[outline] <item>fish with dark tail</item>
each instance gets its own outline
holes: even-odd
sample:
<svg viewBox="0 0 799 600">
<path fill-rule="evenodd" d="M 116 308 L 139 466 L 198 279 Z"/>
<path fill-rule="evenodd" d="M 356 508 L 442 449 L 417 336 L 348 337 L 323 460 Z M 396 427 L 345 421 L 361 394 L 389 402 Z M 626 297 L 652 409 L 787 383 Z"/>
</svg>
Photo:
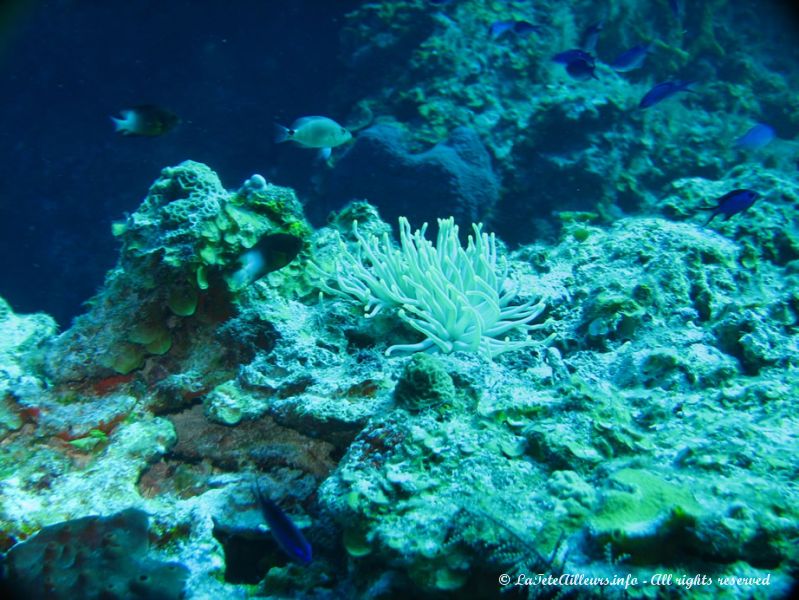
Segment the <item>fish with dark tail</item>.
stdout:
<svg viewBox="0 0 799 600">
<path fill-rule="evenodd" d="M 746 210 L 751 207 L 760 195 L 758 192 L 748 189 L 741 188 L 732 190 L 718 199 L 716 207 L 712 207 L 705 209 L 713 212 L 703 226 L 707 226 L 718 215 L 725 215 L 725 220 L 729 220 L 733 216 Z"/>
<path fill-rule="evenodd" d="M 646 109 L 659 103 L 682 91 L 692 92 L 688 87 L 695 82 L 676 80 L 663 82 L 656 85 L 646 93 L 639 103 L 639 108 Z"/>
<path fill-rule="evenodd" d="M 120 111 L 121 117 L 111 117 L 115 127 L 115 131 L 126 136 L 142 136 L 153 137 L 162 135 L 175 127 L 179 122 L 179 118 L 175 113 L 156 105 L 144 104 Z"/>
<path fill-rule="evenodd" d="M 287 556 L 301 564 L 307 566 L 312 562 L 312 549 L 310 544 L 299 529 L 277 504 L 262 491 L 257 479 L 254 479 L 252 487 L 261 509 L 262 514 L 268 525 L 271 533 L 280 547 Z"/>
</svg>

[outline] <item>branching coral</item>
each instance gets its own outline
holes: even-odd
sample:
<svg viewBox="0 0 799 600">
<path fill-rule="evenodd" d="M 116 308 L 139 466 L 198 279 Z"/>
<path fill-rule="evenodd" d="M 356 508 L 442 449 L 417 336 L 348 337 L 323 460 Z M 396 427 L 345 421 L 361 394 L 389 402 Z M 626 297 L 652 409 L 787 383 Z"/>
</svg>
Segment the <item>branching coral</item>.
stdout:
<svg viewBox="0 0 799 600">
<path fill-rule="evenodd" d="M 400 248 L 393 247 L 386 233 L 382 238 L 362 236 L 354 223 L 354 234 L 359 242 L 355 255 L 344 247 L 336 266 L 335 285 L 322 284 L 322 288 L 326 291 L 363 304 L 366 318 L 373 317 L 385 309 L 398 308 L 397 314 L 404 322 L 425 335 L 425 340 L 415 344 L 392 345 L 386 352 L 387 356 L 395 352 L 439 351 L 445 353 L 460 351 L 478 352 L 488 357 L 540 343 L 527 339 L 513 341 L 499 337 L 513 330 L 527 332 L 538 329 L 543 325 L 529 325 L 545 308 L 544 302 L 532 300 L 524 304 L 512 305 L 516 292 L 507 290 L 507 260 L 498 261 L 495 236 L 483 233 L 481 225 L 472 225 L 475 235 L 469 235 L 466 248 L 461 245 L 453 218 L 438 220 L 439 230 L 436 245 L 425 238 L 427 223 L 413 234 L 407 219 L 400 217 Z"/>
</svg>

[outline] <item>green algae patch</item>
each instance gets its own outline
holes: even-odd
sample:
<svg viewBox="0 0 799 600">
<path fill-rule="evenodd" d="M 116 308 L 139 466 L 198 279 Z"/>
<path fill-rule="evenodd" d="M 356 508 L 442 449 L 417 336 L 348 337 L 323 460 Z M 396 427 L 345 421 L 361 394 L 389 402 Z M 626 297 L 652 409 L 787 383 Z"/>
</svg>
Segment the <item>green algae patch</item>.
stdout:
<svg viewBox="0 0 799 600">
<path fill-rule="evenodd" d="M 345 530 L 343 537 L 343 543 L 346 550 L 349 555 L 356 558 L 366 556 L 372 553 L 372 549 L 366 537 L 366 530 L 359 528 Z"/>
<path fill-rule="evenodd" d="M 144 348 L 138 344 L 122 343 L 116 350 L 114 354 L 109 358 L 108 365 L 104 361 L 103 364 L 118 373 L 124 375 L 129 373 L 143 365 L 146 352 Z"/>
<path fill-rule="evenodd" d="M 461 588 L 466 582 L 468 578 L 468 572 L 464 571 L 457 571 L 446 567 L 442 567 L 435 572 L 435 587 L 440 590 L 445 591 L 453 591 Z"/>
<path fill-rule="evenodd" d="M 629 555 L 629 562 L 636 565 L 661 564 L 675 560 L 690 546 L 695 544 L 695 537 L 692 530 L 702 509 L 687 489 L 671 483 L 644 469 L 624 469 L 611 475 L 608 489 L 604 493 L 599 512 L 588 522 L 595 540 L 602 548 L 610 544 L 615 554 Z"/>
<path fill-rule="evenodd" d="M 74 447 L 84 452 L 90 452 L 102 444 L 108 441 L 108 437 L 106 433 L 98 429 L 91 429 L 87 436 L 86 436 L 69 441 L 68 443 Z"/>
<path fill-rule="evenodd" d="M 620 337 L 627 338 L 633 335 L 644 315 L 645 311 L 638 303 L 622 294 L 618 294 L 603 292 L 594 299 L 587 312 L 589 320 L 587 331 L 589 337 L 594 338 Z"/>
<path fill-rule="evenodd" d="M 128 341 L 132 342 L 132 343 L 145 345 L 150 343 L 161 337 L 163 327 L 159 324 L 154 323 L 147 321 L 135 324 L 128 336 Z"/>
<path fill-rule="evenodd" d="M 193 315 L 197 308 L 199 297 L 197 289 L 191 286 L 181 286 L 171 290 L 167 300 L 167 305 L 172 312 L 178 316 L 187 317 Z"/>
<path fill-rule="evenodd" d="M 151 354 L 158 355 L 164 355 L 172 348 L 172 339 L 169 330 L 163 329 L 158 337 L 145 345 L 145 349 Z"/>
<path fill-rule="evenodd" d="M 395 388 L 394 395 L 397 404 L 413 411 L 417 411 L 436 406 L 452 401 L 455 396 L 455 389 L 453 381 L 440 360 L 430 354 L 416 354 L 408 362 Z"/>
</svg>

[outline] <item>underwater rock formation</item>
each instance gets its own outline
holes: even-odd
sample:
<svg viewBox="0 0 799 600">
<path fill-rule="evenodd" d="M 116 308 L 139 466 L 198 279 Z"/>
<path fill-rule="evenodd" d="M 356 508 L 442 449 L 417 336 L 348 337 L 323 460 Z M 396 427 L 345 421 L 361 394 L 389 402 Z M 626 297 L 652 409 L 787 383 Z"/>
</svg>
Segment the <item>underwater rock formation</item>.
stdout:
<svg viewBox="0 0 799 600">
<path fill-rule="evenodd" d="M 5 556 L 3 562 L 5 583 L 14 598 L 23 598 L 31 600 L 70 600 L 76 598 L 118 600 L 137 598 L 144 600 L 178 600 L 184 597 L 184 587 L 188 572 L 186 567 L 178 563 L 167 563 L 148 557 L 148 515 L 138 509 L 129 509 L 107 517 L 90 516 L 51 525 L 40 530 L 32 537 L 14 546 Z"/>
<path fill-rule="evenodd" d="M 365 199 L 378 208 L 383 218 L 392 224 L 401 216 L 413 214 L 419 227 L 424 222 L 435 223 L 436 219 L 453 216 L 458 224 L 468 227 L 473 222 L 479 222 L 492 212 L 499 198 L 499 181 L 493 170 L 490 157 L 475 131 L 466 127 L 455 128 L 446 140 L 423 152 L 411 152 L 404 129 L 390 125 L 380 124 L 360 132 L 355 143 L 337 163 L 324 196 L 326 204 L 330 209 L 338 209 L 352 199 Z"/>
<path fill-rule="evenodd" d="M 71 328 L 52 342 L 52 350 L 45 358 L 49 377 L 54 381 L 74 381 L 89 378 L 100 378 L 115 373 L 124 375 L 142 367 L 148 357 L 182 354 L 187 348 L 187 335 L 198 335 L 193 324 L 187 325 L 193 318 L 210 325 L 224 321 L 235 313 L 234 300 L 243 287 L 236 277 L 242 267 L 242 257 L 264 239 L 275 234 L 289 234 L 302 242 L 310 232 L 298 201 L 290 190 L 271 185 L 255 190 L 247 185 L 237 192 L 227 192 L 212 169 L 200 163 L 187 161 L 176 167 L 164 169 L 138 210 L 114 226 L 114 233 L 123 242 L 118 266 L 110 272 L 103 291 L 90 301 L 91 311 L 77 319 Z M 209 335 L 213 327 L 206 327 Z"/>
</svg>

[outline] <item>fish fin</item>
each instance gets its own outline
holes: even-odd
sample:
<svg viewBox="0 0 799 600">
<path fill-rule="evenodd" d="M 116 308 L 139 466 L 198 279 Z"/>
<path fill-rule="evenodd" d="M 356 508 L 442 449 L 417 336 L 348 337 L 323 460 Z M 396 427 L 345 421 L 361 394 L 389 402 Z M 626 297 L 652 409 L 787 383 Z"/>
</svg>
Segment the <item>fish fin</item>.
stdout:
<svg viewBox="0 0 799 600">
<path fill-rule="evenodd" d="M 292 139 L 295 132 L 294 128 L 293 130 L 278 124 L 275 124 L 275 132 L 274 139 L 275 143 L 281 143 Z"/>
<path fill-rule="evenodd" d="M 332 153 L 332 149 L 330 147 L 327 147 L 319 149 L 318 155 L 318 159 L 321 161 L 327 161 L 330 157 Z"/>
<path fill-rule="evenodd" d="M 710 216 L 703 226 L 706 227 L 710 224 L 710 223 L 719 213 L 714 211 Z M 711 209 L 705 209 L 708 210 L 713 210 Z"/>
<path fill-rule="evenodd" d="M 112 116 L 110 117 L 115 127 L 115 131 L 123 134 L 124 135 L 129 135 L 133 133 L 137 125 L 136 117 L 134 112 L 129 110 L 120 111 L 121 117 L 116 117 Z"/>
<path fill-rule="evenodd" d="M 266 497 L 262 489 L 257 475 L 253 474 L 251 482 L 251 489 L 254 496 L 257 502 L 263 502 L 265 497 Z"/>
</svg>

